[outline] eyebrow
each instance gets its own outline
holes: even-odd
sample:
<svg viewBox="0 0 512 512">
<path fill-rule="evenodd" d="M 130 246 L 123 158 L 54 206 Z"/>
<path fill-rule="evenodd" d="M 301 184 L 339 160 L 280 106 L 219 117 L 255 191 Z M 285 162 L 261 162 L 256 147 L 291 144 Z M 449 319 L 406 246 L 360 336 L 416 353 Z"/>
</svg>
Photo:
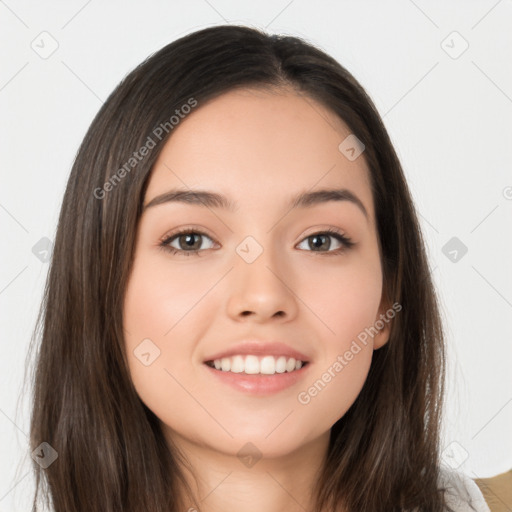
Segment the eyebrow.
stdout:
<svg viewBox="0 0 512 512">
<path fill-rule="evenodd" d="M 211 208 L 221 208 L 233 212 L 238 209 L 237 203 L 230 200 L 224 195 L 210 191 L 202 190 L 173 189 L 155 197 L 143 207 L 143 212 L 150 208 L 166 203 L 173 202 L 181 202 Z M 288 204 L 288 209 L 306 208 L 332 201 L 347 201 L 355 204 L 368 220 L 368 213 L 363 203 L 354 193 L 347 189 L 323 189 L 311 192 L 304 192 L 292 198 Z"/>
</svg>

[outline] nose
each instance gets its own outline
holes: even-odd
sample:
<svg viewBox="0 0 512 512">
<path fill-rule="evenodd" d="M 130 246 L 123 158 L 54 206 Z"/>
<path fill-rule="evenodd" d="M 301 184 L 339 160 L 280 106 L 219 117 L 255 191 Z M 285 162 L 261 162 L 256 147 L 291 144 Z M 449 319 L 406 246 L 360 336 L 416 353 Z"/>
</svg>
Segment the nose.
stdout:
<svg viewBox="0 0 512 512">
<path fill-rule="evenodd" d="M 240 258 L 236 262 L 235 267 L 230 274 L 230 280 L 227 285 L 229 290 L 229 299 L 227 305 L 227 313 L 233 320 L 240 321 L 247 319 L 259 323 L 263 323 L 273 319 L 285 322 L 289 321 L 296 316 L 298 308 L 297 302 L 298 298 L 294 290 L 298 286 L 292 269 L 284 270 L 285 265 L 277 260 L 275 252 L 266 247 L 255 261 L 249 263 Z"/>
</svg>

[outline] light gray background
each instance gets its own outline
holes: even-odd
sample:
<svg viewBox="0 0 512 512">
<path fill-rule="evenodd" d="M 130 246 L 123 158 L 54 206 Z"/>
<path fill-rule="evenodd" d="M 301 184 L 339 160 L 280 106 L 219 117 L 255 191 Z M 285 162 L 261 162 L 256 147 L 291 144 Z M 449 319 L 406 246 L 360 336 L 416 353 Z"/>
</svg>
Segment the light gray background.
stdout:
<svg viewBox="0 0 512 512">
<path fill-rule="evenodd" d="M 43 250 L 32 250 L 45 236 L 52 242 L 65 184 L 78 146 L 98 109 L 124 75 L 155 50 L 190 32 L 219 23 L 244 23 L 278 33 L 296 34 L 320 46 L 347 67 L 368 91 L 382 115 L 404 167 L 421 219 L 434 278 L 441 299 L 449 349 L 448 401 L 444 431 L 444 462 L 474 478 L 490 476 L 512 468 L 512 269 L 512 142 L 511 138 L 512 102 L 512 2 L 491 0 L 458 2 L 407 0 L 379 2 L 289 0 L 249 2 L 226 0 L 156 2 L 98 1 L 38 2 L 0 1 L 0 50 L 1 164 L 0 217 L 2 232 L 0 279 L 1 343 L 0 372 L 0 512 L 28 510 L 32 479 L 29 470 L 27 398 L 17 413 L 26 353 L 48 267 Z M 469 249 L 465 255 L 452 253 L 452 246 L 442 249 L 454 236 Z"/>
</svg>

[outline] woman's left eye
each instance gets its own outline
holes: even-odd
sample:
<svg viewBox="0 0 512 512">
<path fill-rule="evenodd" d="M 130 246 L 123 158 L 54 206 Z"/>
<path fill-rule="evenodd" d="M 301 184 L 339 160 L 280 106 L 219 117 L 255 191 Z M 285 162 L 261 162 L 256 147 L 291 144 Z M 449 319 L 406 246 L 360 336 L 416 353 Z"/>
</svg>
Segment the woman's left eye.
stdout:
<svg viewBox="0 0 512 512">
<path fill-rule="evenodd" d="M 314 250 L 310 252 L 319 252 L 328 255 L 338 254 L 351 247 L 355 244 L 351 239 L 335 230 L 327 230 L 322 232 L 312 234 L 305 238 L 301 243 L 302 244 L 309 241 L 308 246 L 315 249 L 318 249 L 326 246 L 327 250 L 323 251 Z M 339 245 L 339 247 L 331 251 L 331 241 L 329 240 L 334 238 Z"/>
<path fill-rule="evenodd" d="M 187 256 L 194 255 L 199 255 L 202 250 L 213 248 L 214 242 L 209 236 L 202 232 L 198 231 L 185 230 L 168 236 L 160 242 L 160 248 L 173 254 L 182 254 Z M 310 251 L 329 255 L 338 254 L 351 247 L 355 244 L 351 239 L 335 230 L 326 230 L 321 232 L 315 233 L 305 238 L 297 247 L 308 241 L 308 248 L 314 249 Z M 335 239 L 340 246 L 332 251 L 330 239 Z M 202 243 L 204 239 L 208 239 L 212 243 L 210 247 L 202 248 Z M 176 242 L 178 247 L 171 245 Z M 323 248 L 327 250 L 317 250 Z"/>
</svg>

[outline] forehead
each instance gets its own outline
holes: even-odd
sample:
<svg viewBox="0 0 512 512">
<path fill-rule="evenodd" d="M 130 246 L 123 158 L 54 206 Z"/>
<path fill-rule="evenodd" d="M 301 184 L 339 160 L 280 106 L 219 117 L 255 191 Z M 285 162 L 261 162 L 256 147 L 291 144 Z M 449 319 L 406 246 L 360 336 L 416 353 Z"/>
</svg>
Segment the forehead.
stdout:
<svg viewBox="0 0 512 512">
<path fill-rule="evenodd" d="M 239 204 L 275 199 L 276 204 L 302 192 L 323 188 L 347 188 L 354 192 L 363 202 L 371 218 L 373 211 L 368 169 L 363 156 L 351 161 L 339 149 L 339 145 L 352 133 L 347 125 L 331 111 L 313 99 L 290 90 L 237 89 L 199 105 L 176 125 L 154 166 L 147 189 L 145 203 L 156 195 L 176 187 L 215 190 L 235 200 Z"/>
</svg>

